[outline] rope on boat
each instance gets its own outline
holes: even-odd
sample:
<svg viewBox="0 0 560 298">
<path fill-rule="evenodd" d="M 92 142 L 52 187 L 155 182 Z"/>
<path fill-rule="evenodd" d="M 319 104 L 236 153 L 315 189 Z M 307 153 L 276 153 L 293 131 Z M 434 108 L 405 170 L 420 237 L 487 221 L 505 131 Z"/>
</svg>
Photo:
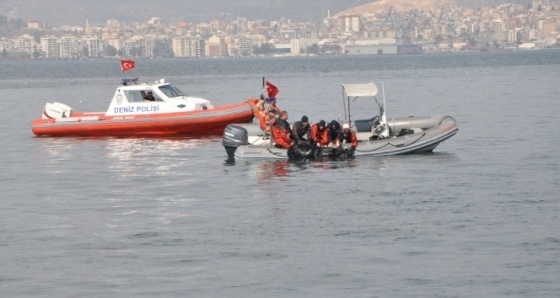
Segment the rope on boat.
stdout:
<svg viewBox="0 0 560 298">
<path fill-rule="evenodd" d="M 355 151 L 362 152 L 373 152 L 383 148 L 389 145 L 390 145 L 396 148 L 401 146 L 397 145 L 395 145 L 390 142 L 388 142 L 388 143 L 373 150 L 358 150 L 356 147 Z M 415 144 L 417 142 L 427 134 L 425 133 L 423 133 L 419 138 L 407 145 L 408 146 Z"/>
</svg>

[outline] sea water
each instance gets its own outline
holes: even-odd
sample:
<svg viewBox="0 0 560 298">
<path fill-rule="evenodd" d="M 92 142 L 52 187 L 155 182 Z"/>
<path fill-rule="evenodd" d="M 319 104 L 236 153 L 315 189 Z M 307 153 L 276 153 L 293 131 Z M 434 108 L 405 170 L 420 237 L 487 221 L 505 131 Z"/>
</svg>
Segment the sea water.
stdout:
<svg viewBox="0 0 560 298">
<path fill-rule="evenodd" d="M 381 157 L 359 157 L 351 160 L 296 163 L 282 160 L 228 160 L 219 135 L 205 138 L 36 138 L 30 130 L 31 120 L 40 117 L 45 102 L 59 101 L 79 111 L 105 111 L 122 76 L 118 60 L 0 62 L 0 120 L 0 297 L 502 297 L 557 297 L 560 292 L 560 226 L 559 175 L 560 50 L 492 53 L 463 53 L 435 55 L 228 59 L 165 59 L 137 60 L 135 69 L 125 74 L 147 82 L 164 78 L 189 94 L 209 98 L 214 105 L 237 103 L 261 95 L 263 76 L 279 88 L 278 104 L 289 112 L 291 124 L 306 114 L 312 122 L 336 119 L 343 113 L 341 83 L 375 82 L 384 94 L 389 117 L 451 114 L 458 122 L 460 132 L 428 154 Z M 376 113 L 371 104 L 357 107 L 362 113 Z"/>
</svg>

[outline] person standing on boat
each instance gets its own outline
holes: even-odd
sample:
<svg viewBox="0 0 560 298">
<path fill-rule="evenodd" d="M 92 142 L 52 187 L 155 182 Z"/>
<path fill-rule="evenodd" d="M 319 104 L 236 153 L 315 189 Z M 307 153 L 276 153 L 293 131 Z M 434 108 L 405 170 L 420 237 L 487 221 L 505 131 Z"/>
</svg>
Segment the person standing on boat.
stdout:
<svg viewBox="0 0 560 298">
<path fill-rule="evenodd" d="M 301 119 L 301 121 L 297 121 L 294 123 L 292 131 L 293 131 L 295 137 L 298 144 L 302 143 L 306 143 L 310 144 L 311 138 L 311 129 L 310 129 L 308 117 L 304 115 Z"/>
<path fill-rule="evenodd" d="M 349 128 L 345 128 L 342 130 L 340 142 L 343 143 L 341 142 L 351 143 L 351 150 L 355 150 L 357 148 L 358 144 L 358 141 L 355 132 L 353 131 Z"/>
<path fill-rule="evenodd" d="M 289 124 L 287 121 L 289 115 L 287 111 L 281 111 L 279 116 L 276 120 L 272 128 L 272 135 L 276 146 L 282 148 L 290 150 L 294 147 L 295 144 L 293 134 Z"/>
<path fill-rule="evenodd" d="M 312 125 L 311 130 L 311 136 L 312 142 L 316 144 L 319 147 L 323 146 L 327 146 L 329 142 L 329 132 L 327 128 L 326 129 L 326 124 L 324 120 L 322 120 L 318 123 L 316 123 Z"/>
<path fill-rule="evenodd" d="M 275 119 L 275 117 L 269 110 L 265 105 L 265 100 L 264 100 L 261 95 L 261 98 L 254 107 L 258 110 L 255 114 L 259 121 L 261 129 L 266 132 L 269 133 L 271 132 L 271 127 L 273 123 L 271 123 L 271 117 Z"/>
<path fill-rule="evenodd" d="M 335 148 L 339 148 L 340 146 L 341 134 L 342 134 L 341 127 L 340 123 L 335 120 L 333 120 L 329 123 L 328 127 L 329 135 L 329 141 L 331 146 Z"/>
<path fill-rule="evenodd" d="M 156 101 L 155 97 L 153 95 L 152 91 L 148 91 L 146 94 L 145 98 L 144 96 L 144 101 Z"/>
</svg>

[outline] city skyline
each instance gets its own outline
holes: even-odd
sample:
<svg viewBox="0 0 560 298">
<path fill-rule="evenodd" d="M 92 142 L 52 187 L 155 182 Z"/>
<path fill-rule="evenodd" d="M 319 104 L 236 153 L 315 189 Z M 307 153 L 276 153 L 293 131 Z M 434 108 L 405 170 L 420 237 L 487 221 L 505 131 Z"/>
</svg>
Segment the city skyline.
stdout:
<svg viewBox="0 0 560 298">
<path fill-rule="evenodd" d="M 429 53 L 499 49 L 528 49 L 559 46 L 560 5 L 547 3 L 543 0 L 533 0 L 531 6 L 507 4 L 479 9 L 469 9 L 462 7 L 444 7 L 427 10 L 395 11 L 392 6 L 386 14 L 341 14 L 324 18 L 319 22 L 295 22 L 285 19 L 270 21 L 256 19 L 236 18 L 206 22 L 192 23 L 184 21 L 170 22 L 160 18 L 152 18 L 144 22 L 127 23 L 112 18 L 102 25 L 68 25 L 57 27 L 49 27 L 41 22 L 20 23 L 0 18 L 0 29 L 11 31 L 13 36 L 0 38 L 0 51 L 3 59 L 68 59 L 130 57 L 246 57 L 268 55 L 398 54 L 411 53 Z"/>
</svg>

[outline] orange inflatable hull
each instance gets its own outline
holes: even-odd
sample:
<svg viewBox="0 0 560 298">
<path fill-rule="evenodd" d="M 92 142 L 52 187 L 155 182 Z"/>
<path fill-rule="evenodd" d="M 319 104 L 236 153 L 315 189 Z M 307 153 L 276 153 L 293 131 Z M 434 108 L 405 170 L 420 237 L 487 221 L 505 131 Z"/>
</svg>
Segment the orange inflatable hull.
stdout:
<svg viewBox="0 0 560 298">
<path fill-rule="evenodd" d="M 222 134 L 226 126 L 231 123 L 249 123 L 254 117 L 253 107 L 257 100 L 249 100 L 246 102 L 235 105 L 215 107 L 209 110 L 199 110 L 186 112 L 117 116 L 105 116 L 105 113 L 73 113 L 71 118 L 53 119 L 35 119 L 32 123 L 32 132 L 38 136 L 50 136 L 54 137 L 63 136 L 132 136 L 153 135 L 157 136 L 166 135 L 213 135 Z"/>
</svg>

